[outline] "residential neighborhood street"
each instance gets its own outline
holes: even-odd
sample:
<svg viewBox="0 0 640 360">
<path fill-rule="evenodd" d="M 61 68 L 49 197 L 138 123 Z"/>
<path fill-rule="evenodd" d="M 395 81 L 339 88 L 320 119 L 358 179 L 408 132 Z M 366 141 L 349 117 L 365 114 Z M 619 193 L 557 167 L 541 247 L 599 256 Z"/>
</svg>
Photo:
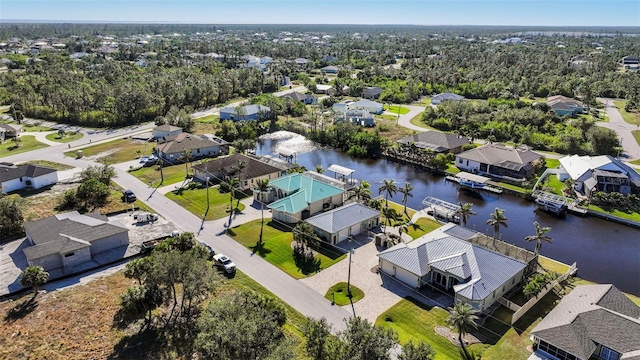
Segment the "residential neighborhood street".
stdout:
<svg viewBox="0 0 640 360">
<path fill-rule="evenodd" d="M 421 106 L 407 105 L 403 105 L 401 106 L 407 108 L 411 111 L 403 115 L 400 115 L 398 122 L 398 124 L 407 128 L 413 130 L 420 132 L 426 131 L 427 129 L 423 127 L 417 126 L 411 123 L 411 120 L 415 117 L 421 114 L 426 108 Z"/>
<path fill-rule="evenodd" d="M 597 100 L 604 104 L 607 115 L 609 118 L 609 122 L 600 122 L 596 125 L 615 130 L 621 141 L 624 151 L 619 157 L 625 161 L 640 159 L 640 145 L 635 140 L 631 131 L 636 130 L 640 130 L 639 126 L 625 122 L 618 109 L 614 106 L 613 101 L 617 99 L 603 98 L 597 98 Z"/>
</svg>

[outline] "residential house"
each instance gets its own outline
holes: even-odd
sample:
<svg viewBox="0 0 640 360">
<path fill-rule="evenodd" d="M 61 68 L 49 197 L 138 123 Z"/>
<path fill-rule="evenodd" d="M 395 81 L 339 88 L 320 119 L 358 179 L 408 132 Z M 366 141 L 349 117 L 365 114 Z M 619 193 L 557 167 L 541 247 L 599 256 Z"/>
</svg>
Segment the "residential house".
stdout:
<svg viewBox="0 0 640 360">
<path fill-rule="evenodd" d="M 156 139 L 166 138 L 165 139 L 173 138 L 182 133 L 182 128 L 180 127 L 173 126 L 168 124 L 164 124 L 164 125 L 157 126 L 157 127 L 153 129 L 153 138 Z"/>
<path fill-rule="evenodd" d="M 366 99 L 376 99 L 380 97 L 380 96 L 384 91 L 385 90 L 379 87 L 365 87 L 363 91 L 363 93 L 362 97 Z"/>
<path fill-rule="evenodd" d="M 24 227 L 28 240 L 31 245 L 23 250 L 30 266 L 41 266 L 47 271 L 63 268 L 65 272 L 76 266 L 92 261 L 95 256 L 110 250 L 129 244 L 128 227 L 115 220 L 111 220 L 97 212 L 85 214 L 79 214 L 76 210 L 25 223 Z"/>
<path fill-rule="evenodd" d="M 624 56 L 620 61 L 620 65 L 627 69 L 632 70 L 636 70 L 640 68 L 640 60 L 638 57 L 634 56 Z"/>
<path fill-rule="evenodd" d="M 557 360 L 588 360 L 592 359 L 605 360 L 640 360 L 640 307 L 632 301 L 613 285 L 599 285 L 582 285 L 578 286 L 565 296 L 555 308 L 545 316 L 542 320 L 530 333 L 535 348 L 535 352 L 539 357 Z"/>
<path fill-rule="evenodd" d="M 535 171 L 535 162 L 539 161 L 543 156 L 524 147 L 516 148 L 512 148 L 499 143 L 486 145 L 457 154 L 456 159 L 455 166 L 461 170 L 473 173 L 482 174 L 507 180 L 520 181 L 533 176 Z"/>
<path fill-rule="evenodd" d="M 25 165 L 10 166 L 0 165 L 0 192 L 5 194 L 11 192 L 23 189 L 37 189 L 57 183 L 58 179 L 57 172 L 55 169 L 40 165 L 24 164 Z"/>
<path fill-rule="evenodd" d="M 628 194 L 632 192 L 637 192 L 640 187 L 640 174 L 628 165 L 613 156 L 608 155 L 594 156 L 595 157 L 587 156 L 570 155 L 560 159 L 561 172 L 558 175 L 559 180 L 563 181 L 569 178 L 573 179 L 576 183 L 573 187 L 578 191 L 582 192 L 589 197 L 594 191 L 611 192 L 618 192 L 624 194 Z"/>
<path fill-rule="evenodd" d="M 583 103 L 575 99 L 570 98 L 560 95 L 555 95 L 547 98 L 547 105 L 556 113 L 561 116 L 573 116 L 577 114 L 584 113 L 587 108 Z"/>
<path fill-rule="evenodd" d="M 353 109 L 347 109 L 336 114 L 334 121 L 335 124 L 346 122 L 365 127 L 371 127 L 375 126 L 375 120 L 373 115 L 368 111 L 363 109 L 357 110 Z"/>
<path fill-rule="evenodd" d="M 336 66 L 331 65 L 323 67 L 319 70 L 324 74 L 338 74 L 338 73 L 340 69 Z"/>
<path fill-rule="evenodd" d="M 294 63 L 299 66 L 304 66 L 308 64 L 310 62 L 307 59 L 303 58 L 296 58 L 295 60 L 294 58 Z"/>
<path fill-rule="evenodd" d="M 380 223 L 380 211 L 368 207 L 358 203 L 351 203 L 314 216 L 304 221 L 312 226 L 316 234 L 324 241 L 335 245 L 336 244 L 358 234 L 363 233 L 370 229 L 377 227 Z"/>
<path fill-rule="evenodd" d="M 19 135 L 22 130 L 22 125 L 14 124 L 0 124 L 0 130 L 3 134 L 3 139 L 15 138 L 19 136 Z"/>
<path fill-rule="evenodd" d="M 316 94 L 321 94 L 332 95 L 336 93 L 336 90 L 330 85 L 321 84 L 317 84 L 316 87 Z"/>
<path fill-rule="evenodd" d="M 327 55 L 322 58 L 321 59 L 322 62 L 329 63 L 333 63 L 338 61 L 339 59 L 336 57 L 331 55 Z"/>
<path fill-rule="evenodd" d="M 332 106 L 332 110 L 337 113 L 337 112 L 341 112 L 350 109 L 349 106 L 351 104 L 355 102 L 352 100 L 343 100 L 343 101 L 336 103 L 335 102 Z"/>
<path fill-rule="evenodd" d="M 253 120 L 264 120 L 269 118 L 271 114 L 271 110 L 269 107 L 261 105 L 247 105 L 241 107 L 239 113 L 237 108 L 231 107 L 224 108 L 220 110 L 220 120 L 232 120 L 236 121 Z"/>
<path fill-rule="evenodd" d="M 465 303 L 480 311 L 487 309 L 501 297 L 519 284 L 526 275 L 527 263 L 493 251 L 467 240 L 468 238 L 481 235 L 471 230 L 449 223 L 423 236 L 408 243 L 401 243 L 379 253 L 379 270 L 412 287 L 419 288 L 428 285 L 455 293 L 455 301 Z"/>
<path fill-rule="evenodd" d="M 194 178 L 205 183 L 208 177 L 212 183 L 218 183 L 226 177 L 238 177 L 241 183 L 239 189 L 244 190 L 255 188 L 259 180 L 266 179 L 271 180 L 286 174 L 286 171 L 262 161 L 254 157 L 241 154 L 233 154 L 228 156 L 222 157 L 208 161 L 193 167 L 194 171 Z M 239 162 L 244 162 L 245 166 L 240 173 L 237 167 Z"/>
<path fill-rule="evenodd" d="M 437 153 L 445 153 L 450 152 L 456 154 L 462 151 L 462 146 L 472 143 L 467 137 L 454 134 L 435 131 L 426 131 L 402 138 L 396 141 L 399 144 L 410 146 L 412 144 L 418 148 L 431 150 Z"/>
<path fill-rule="evenodd" d="M 290 98 L 296 101 L 299 101 L 304 103 L 305 104 L 316 104 L 317 102 L 317 97 L 313 95 L 309 94 L 305 94 L 298 92 L 290 92 L 280 96 L 282 98 Z"/>
<path fill-rule="evenodd" d="M 366 99 L 361 100 L 350 103 L 347 105 L 348 109 L 356 110 L 360 110 L 364 109 L 374 114 L 382 114 L 384 110 L 383 108 L 383 104 Z"/>
<path fill-rule="evenodd" d="M 157 145 L 156 149 L 157 155 L 171 164 L 182 161 L 183 154 L 187 151 L 189 152 L 191 159 L 195 159 L 205 157 L 214 157 L 228 152 L 228 145 L 226 146 L 216 141 L 211 140 L 203 136 L 200 136 L 187 133 L 180 133 L 175 139 L 164 142 Z"/>
<path fill-rule="evenodd" d="M 463 96 L 452 93 L 441 93 L 436 95 L 431 98 L 431 104 L 433 105 L 437 105 L 444 101 L 459 101 L 464 99 L 464 97 Z"/>
<path fill-rule="evenodd" d="M 345 190 L 335 184 L 336 180 L 320 174 L 309 172 L 288 175 L 270 181 L 269 185 L 271 189 L 267 194 L 263 194 L 266 203 L 271 203 L 267 206 L 272 210 L 272 218 L 281 221 L 288 223 L 296 223 L 320 212 L 329 210 L 335 207 L 340 206 L 344 203 L 344 198 Z"/>
</svg>

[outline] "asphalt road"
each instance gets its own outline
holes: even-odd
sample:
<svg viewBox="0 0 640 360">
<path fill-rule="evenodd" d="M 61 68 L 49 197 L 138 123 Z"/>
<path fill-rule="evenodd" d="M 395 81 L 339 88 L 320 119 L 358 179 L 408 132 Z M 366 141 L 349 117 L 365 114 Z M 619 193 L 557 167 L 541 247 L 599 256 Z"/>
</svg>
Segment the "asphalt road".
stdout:
<svg viewBox="0 0 640 360">
<path fill-rule="evenodd" d="M 428 129 L 412 124 L 411 121 L 413 118 L 421 114 L 426 108 L 421 106 L 407 105 L 402 105 L 402 107 L 406 107 L 410 110 L 407 114 L 401 115 L 398 121 L 399 125 L 419 132 L 423 132 L 428 130 Z"/>
<path fill-rule="evenodd" d="M 596 125 L 614 130 L 618 135 L 621 140 L 623 151 L 620 157 L 624 160 L 628 161 L 636 159 L 640 159 L 640 145 L 635 140 L 631 132 L 634 130 L 640 130 L 639 126 L 625 122 L 617 108 L 614 105 L 613 101 L 617 99 L 603 98 L 597 98 L 597 100 L 604 104 L 606 112 L 609 118 L 609 122 L 600 122 Z"/>
</svg>

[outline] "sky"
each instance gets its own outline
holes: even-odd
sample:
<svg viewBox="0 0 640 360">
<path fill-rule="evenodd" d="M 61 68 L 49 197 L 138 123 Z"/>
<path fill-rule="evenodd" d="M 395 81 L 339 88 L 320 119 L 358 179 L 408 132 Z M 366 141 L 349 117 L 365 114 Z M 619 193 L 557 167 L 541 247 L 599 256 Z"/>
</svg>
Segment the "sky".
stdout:
<svg viewBox="0 0 640 360">
<path fill-rule="evenodd" d="M 542 1 L 520 0 L 311 0 L 136 0 L 78 0 L 70 1 L 48 0 L 0 0 L 0 22 L 7 19 L 33 20 L 109 22 L 159 22 L 225 24 L 402 24 L 425 25 L 510 25 L 539 26 L 640 26 L 640 0 L 546 0 Z"/>
</svg>

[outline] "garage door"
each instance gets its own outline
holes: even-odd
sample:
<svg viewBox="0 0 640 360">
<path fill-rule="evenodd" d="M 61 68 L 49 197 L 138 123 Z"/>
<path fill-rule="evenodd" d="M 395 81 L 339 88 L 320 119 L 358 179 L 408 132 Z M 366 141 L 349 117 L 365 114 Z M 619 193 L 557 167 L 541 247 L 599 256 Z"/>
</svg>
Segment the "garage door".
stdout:
<svg viewBox="0 0 640 360">
<path fill-rule="evenodd" d="M 418 277 L 415 275 L 403 269 L 396 267 L 396 278 L 401 281 L 412 287 L 417 287 L 418 281 Z"/>
<path fill-rule="evenodd" d="M 351 235 L 355 235 L 360 234 L 361 230 L 361 226 L 360 224 L 356 224 L 351 227 Z"/>
</svg>

